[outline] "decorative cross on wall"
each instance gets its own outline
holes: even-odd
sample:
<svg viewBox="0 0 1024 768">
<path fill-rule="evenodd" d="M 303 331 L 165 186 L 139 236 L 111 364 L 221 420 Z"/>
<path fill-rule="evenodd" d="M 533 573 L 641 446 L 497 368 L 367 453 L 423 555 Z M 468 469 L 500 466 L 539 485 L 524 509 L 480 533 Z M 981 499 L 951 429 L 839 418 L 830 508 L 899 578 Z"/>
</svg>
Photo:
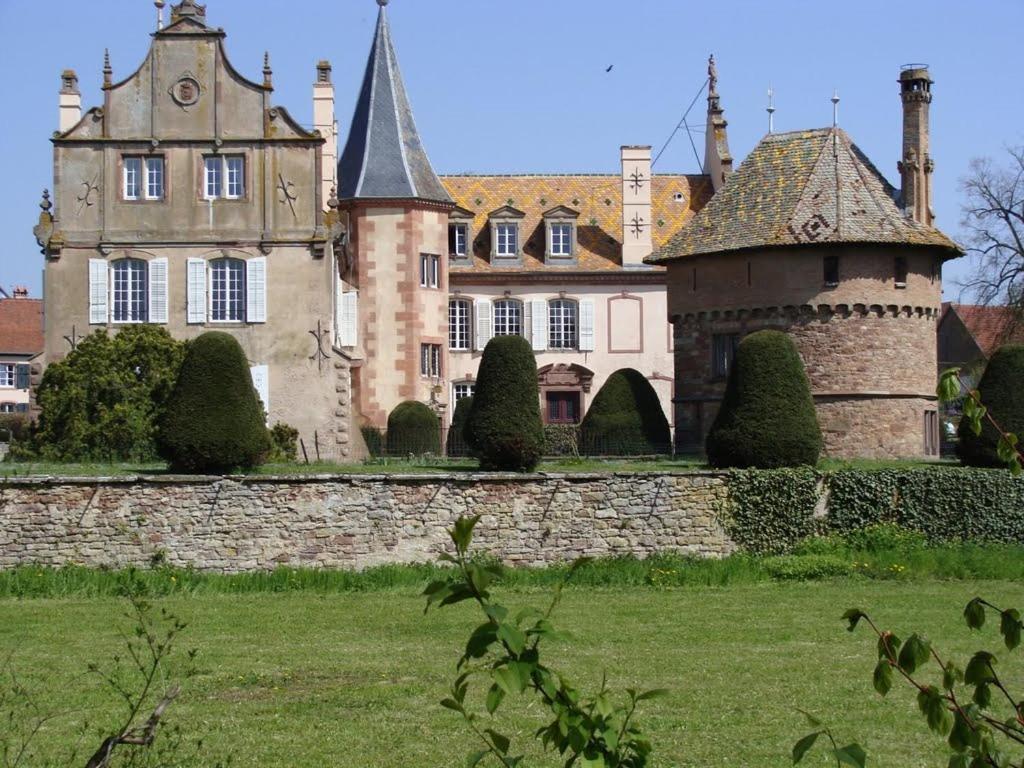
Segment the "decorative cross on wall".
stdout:
<svg viewBox="0 0 1024 768">
<path fill-rule="evenodd" d="M 634 216 L 630 223 L 630 230 L 635 238 L 640 238 L 644 230 L 648 225 L 638 214 L 634 214 Z"/>
<path fill-rule="evenodd" d="M 76 199 L 79 204 L 77 214 L 80 215 L 85 208 L 95 206 L 95 194 L 99 191 L 98 180 L 99 178 L 97 174 L 91 181 L 83 180 L 80 185 L 83 189 Z"/>
<path fill-rule="evenodd" d="M 66 335 L 62 338 L 68 343 L 70 347 L 72 352 L 76 350 L 79 339 L 77 333 L 76 326 L 73 325 L 72 330 L 70 335 Z"/>
<path fill-rule="evenodd" d="M 638 193 L 646 182 L 646 178 L 643 173 L 636 169 L 634 169 L 630 176 L 630 185 L 634 193 Z"/>
<path fill-rule="evenodd" d="M 318 370 L 322 373 L 324 361 L 329 360 L 329 355 L 325 351 L 323 346 L 325 337 L 329 336 L 329 331 L 322 329 L 322 322 L 318 319 L 316 331 L 310 329 L 309 333 L 313 336 L 316 341 L 317 347 L 313 355 L 308 358 L 311 360 L 316 360 L 318 364 Z"/>
<path fill-rule="evenodd" d="M 295 206 L 294 204 L 298 197 L 295 186 L 292 182 L 285 180 L 281 174 L 279 174 L 279 183 L 277 188 L 280 193 L 280 202 L 288 204 L 294 217 L 297 217 Z"/>
</svg>

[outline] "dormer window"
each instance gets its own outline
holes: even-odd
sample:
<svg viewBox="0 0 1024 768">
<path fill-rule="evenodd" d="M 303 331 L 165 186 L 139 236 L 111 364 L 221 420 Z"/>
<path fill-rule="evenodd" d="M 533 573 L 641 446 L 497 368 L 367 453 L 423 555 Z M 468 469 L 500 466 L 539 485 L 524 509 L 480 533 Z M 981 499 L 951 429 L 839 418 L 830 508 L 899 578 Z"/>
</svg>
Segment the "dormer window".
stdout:
<svg viewBox="0 0 1024 768">
<path fill-rule="evenodd" d="M 474 212 L 457 206 L 449 215 L 449 226 L 448 230 L 449 240 L 449 262 L 455 264 L 461 263 L 466 264 L 470 263 L 472 252 L 470 246 L 470 234 L 475 216 Z"/>
<path fill-rule="evenodd" d="M 489 214 L 492 246 L 491 251 L 492 263 L 501 264 L 520 265 L 522 258 L 519 227 L 521 220 L 525 217 L 524 213 L 510 206 L 505 206 Z"/>
<path fill-rule="evenodd" d="M 549 264 L 571 264 L 575 262 L 576 252 L 576 223 L 579 213 L 565 206 L 558 206 L 547 211 L 543 215 L 546 232 L 546 244 L 545 261 Z"/>
<path fill-rule="evenodd" d="M 459 223 L 449 224 L 449 253 L 452 258 L 465 258 L 467 254 L 466 244 L 467 242 L 467 225 Z"/>
<path fill-rule="evenodd" d="M 905 256 L 896 256 L 894 262 L 894 266 L 895 288 L 906 288 L 907 284 L 908 271 L 907 260 Z"/>
</svg>

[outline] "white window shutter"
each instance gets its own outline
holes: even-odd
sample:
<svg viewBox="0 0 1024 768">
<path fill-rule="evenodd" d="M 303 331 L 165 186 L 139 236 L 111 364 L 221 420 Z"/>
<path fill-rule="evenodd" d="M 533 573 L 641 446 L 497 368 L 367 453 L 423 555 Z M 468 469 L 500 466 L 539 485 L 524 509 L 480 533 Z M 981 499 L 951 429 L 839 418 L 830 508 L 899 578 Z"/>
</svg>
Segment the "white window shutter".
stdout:
<svg viewBox="0 0 1024 768">
<path fill-rule="evenodd" d="M 250 371 L 254 389 L 256 390 L 260 398 L 264 410 L 267 415 L 267 421 L 269 424 L 269 413 L 270 409 L 269 396 L 269 371 L 267 365 L 259 365 L 250 367 Z"/>
<path fill-rule="evenodd" d="M 535 351 L 545 351 L 547 348 L 547 319 L 547 302 L 544 300 L 535 300 L 531 302 L 532 306 L 532 349 Z"/>
<path fill-rule="evenodd" d="M 108 308 L 108 265 L 105 259 L 89 259 L 89 324 L 107 324 L 109 315 Z"/>
<path fill-rule="evenodd" d="M 475 302 L 476 326 L 476 350 L 481 351 L 484 349 L 492 337 L 492 314 L 493 304 L 488 300 L 478 300 Z"/>
<path fill-rule="evenodd" d="M 595 306 L 593 300 L 581 300 L 578 305 L 579 309 L 579 351 L 595 351 Z"/>
<path fill-rule="evenodd" d="M 522 335 L 528 342 L 532 342 L 533 334 L 533 328 L 532 323 L 533 311 L 532 302 L 528 301 L 524 301 L 522 305 L 523 316 L 522 317 Z"/>
<path fill-rule="evenodd" d="M 149 298 L 148 319 L 151 323 L 167 324 L 168 320 L 168 260 L 163 258 L 149 260 L 148 267 Z"/>
<path fill-rule="evenodd" d="M 355 347 L 358 342 L 358 291 L 348 291 L 341 294 L 341 303 L 339 337 L 340 347 Z"/>
<path fill-rule="evenodd" d="M 207 262 L 202 259 L 188 259 L 187 264 L 187 323 L 192 324 L 204 324 L 207 320 Z"/>
<path fill-rule="evenodd" d="M 252 258 L 246 262 L 247 272 L 246 283 L 247 289 L 246 320 L 250 323 L 265 323 L 267 316 L 267 283 L 266 279 L 267 261 L 265 257 Z"/>
</svg>

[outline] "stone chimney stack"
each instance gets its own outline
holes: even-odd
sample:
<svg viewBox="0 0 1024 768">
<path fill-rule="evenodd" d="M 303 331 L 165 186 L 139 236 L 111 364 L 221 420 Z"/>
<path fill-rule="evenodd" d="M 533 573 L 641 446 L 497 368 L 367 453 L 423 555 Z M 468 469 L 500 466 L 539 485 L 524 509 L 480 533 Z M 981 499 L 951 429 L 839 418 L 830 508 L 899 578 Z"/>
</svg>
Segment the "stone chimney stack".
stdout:
<svg viewBox="0 0 1024 768">
<path fill-rule="evenodd" d="M 13 298 L 18 299 L 26 299 L 29 295 L 29 291 L 27 287 L 19 285 L 13 289 Z"/>
<path fill-rule="evenodd" d="M 899 78 L 903 111 L 902 143 L 903 147 L 902 159 L 898 164 L 901 179 L 904 210 L 908 217 L 920 223 L 931 225 L 934 220 L 932 205 L 932 177 L 934 166 L 930 153 L 929 109 L 932 98 L 931 87 L 932 83 L 927 66 L 921 63 L 902 66 Z"/>
<path fill-rule="evenodd" d="M 331 77 L 332 69 L 330 62 L 323 60 L 317 64 L 317 78 L 313 87 L 314 127 L 327 142 L 324 146 L 321 177 L 322 193 L 321 201 L 325 207 L 331 196 L 331 191 L 337 184 L 338 149 L 337 134 L 337 125 L 335 115 L 335 92 Z"/>
<path fill-rule="evenodd" d="M 81 106 L 82 100 L 78 85 L 78 78 L 74 70 L 63 70 L 61 77 L 61 89 L 59 95 L 59 130 L 62 134 L 75 126 L 81 120 Z"/>
<path fill-rule="evenodd" d="M 652 252 L 652 211 L 651 146 L 621 146 L 622 186 L 622 263 L 625 268 L 644 267 L 642 260 Z"/>
</svg>

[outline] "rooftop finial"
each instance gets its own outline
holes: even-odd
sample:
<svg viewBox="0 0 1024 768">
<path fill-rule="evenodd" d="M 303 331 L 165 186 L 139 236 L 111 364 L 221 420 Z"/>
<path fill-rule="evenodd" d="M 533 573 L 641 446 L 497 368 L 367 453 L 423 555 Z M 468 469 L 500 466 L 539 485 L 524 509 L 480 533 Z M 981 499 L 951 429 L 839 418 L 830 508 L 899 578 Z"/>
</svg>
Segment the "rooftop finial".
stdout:
<svg viewBox="0 0 1024 768">
<path fill-rule="evenodd" d="M 272 70 L 270 64 L 270 60 L 269 51 L 265 51 L 264 58 L 263 74 L 264 76 L 264 86 L 268 88 L 272 88 Z"/>
<path fill-rule="evenodd" d="M 382 8 L 388 5 L 389 0 L 377 0 L 377 4 Z"/>
<path fill-rule="evenodd" d="M 49 190 L 44 188 L 42 195 L 42 199 L 38 206 L 45 212 L 48 212 L 52 207 Z"/>
<path fill-rule="evenodd" d="M 708 78 L 709 96 L 713 94 L 717 96 L 717 69 L 713 53 L 712 55 L 710 53 L 708 61 Z"/>
<path fill-rule="evenodd" d="M 154 5 L 157 11 L 157 29 L 158 31 L 162 30 L 164 25 L 163 10 L 166 4 L 165 0 L 155 0 Z"/>
<path fill-rule="evenodd" d="M 838 95 L 838 91 L 834 90 L 833 96 L 831 97 L 831 101 L 833 105 L 833 127 L 838 126 L 838 106 L 840 101 L 840 97 Z"/>
<path fill-rule="evenodd" d="M 104 58 L 103 74 L 104 76 L 104 85 L 107 86 L 111 85 L 112 81 L 112 69 L 110 60 L 109 49 L 105 49 Z"/>
<path fill-rule="evenodd" d="M 767 91 L 768 99 L 768 105 L 766 109 L 768 116 L 768 132 L 769 134 L 773 133 L 774 124 L 773 123 L 773 116 L 776 109 L 774 103 L 774 91 L 770 83 Z"/>
</svg>

